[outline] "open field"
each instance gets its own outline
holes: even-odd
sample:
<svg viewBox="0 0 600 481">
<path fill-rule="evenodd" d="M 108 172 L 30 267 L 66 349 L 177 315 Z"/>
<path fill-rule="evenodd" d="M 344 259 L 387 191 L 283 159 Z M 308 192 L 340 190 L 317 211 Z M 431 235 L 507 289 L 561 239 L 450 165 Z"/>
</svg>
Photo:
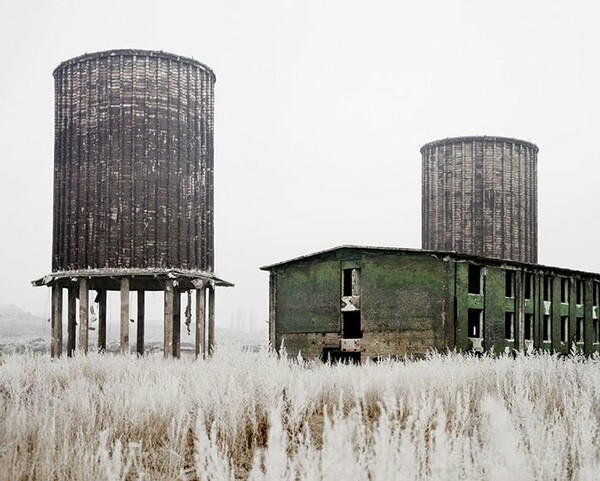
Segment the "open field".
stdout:
<svg viewBox="0 0 600 481">
<path fill-rule="evenodd" d="M 143 358 L 93 355 L 52 361 L 48 356 L 8 355 L 0 358 L 0 480 L 180 479 L 323 480 L 587 480 L 597 479 L 600 468 L 600 361 L 547 356 L 484 358 L 434 355 L 424 361 L 388 362 L 358 366 L 312 364 L 282 359 L 268 352 L 244 353 L 232 348 L 222 348 L 209 361 L 165 360 L 156 355 Z"/>
</svg>

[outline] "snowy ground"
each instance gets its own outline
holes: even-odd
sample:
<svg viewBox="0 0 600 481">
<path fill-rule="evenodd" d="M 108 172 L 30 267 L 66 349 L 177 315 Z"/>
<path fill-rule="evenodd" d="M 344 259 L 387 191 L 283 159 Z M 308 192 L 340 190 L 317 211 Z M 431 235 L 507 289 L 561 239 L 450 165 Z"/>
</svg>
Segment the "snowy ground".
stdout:
<svg viewBox="0 0 600 481">
<path fill-rule="evenodd" d="M 65 480 L 116 479 L 387 480 L 596 480 L 600 467 L 600 361 L 546 356 L 487 358 L 478 359 L 458 355 L 436 356 L 416 362 L 386 362 L 360 366 L 328 365 L 281 359 L 269 352 L 245 353 L 233 348 L 221 348 L 210 361 L 164 360 L 160 355 L 141 358 L 107 355 L 55 360 L 30 354 L 0 356 L 0 479 L 61 479 Z"/>
</svg>

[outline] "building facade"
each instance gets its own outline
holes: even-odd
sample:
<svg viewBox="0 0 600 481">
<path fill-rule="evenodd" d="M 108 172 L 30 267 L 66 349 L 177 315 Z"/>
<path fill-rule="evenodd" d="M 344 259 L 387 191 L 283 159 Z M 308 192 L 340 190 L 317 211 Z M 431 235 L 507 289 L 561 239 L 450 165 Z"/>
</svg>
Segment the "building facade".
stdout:
<svg viewBox="0 0 600 481">
<path fill-rule="evenodd" d="M 451 253 L 391 248 L 343 246 L 261 268 L 270 273 L 270 310 L 269 327 L 270 343 L 278 349 L 283 345 L 288 355 L 359 362 L 385 357 L 421 356 L 434 349 L 443 352 L 451 350 L 501 353 L 515 349 L 527 352 L 533 349 L 566 353 L 574 346 L 584 354 L 600 351 L 600 328 L 598 316 L 600 301 L 600 275 L 545 266 Z"/>
</svg>

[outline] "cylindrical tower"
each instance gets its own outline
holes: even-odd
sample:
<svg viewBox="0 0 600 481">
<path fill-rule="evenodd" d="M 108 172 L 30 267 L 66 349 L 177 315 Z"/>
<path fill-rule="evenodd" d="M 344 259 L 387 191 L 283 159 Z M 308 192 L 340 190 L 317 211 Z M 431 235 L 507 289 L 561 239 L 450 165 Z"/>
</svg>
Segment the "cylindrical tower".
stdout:
<svg viewBox="0 0 600 481">
<path fill-rule="evenodd" d="M 213 107 L 215 74 L 208 67 L 195 60 L 161 52 L 134 50 L 116 50 L 84 55 L 61 63 L 54 72 L 55 86 L 55 149 L 52 271 L 110 268 L 178 268 L 213 272 Z"/>
<path fill-rule="evenodd" d="M 145 318 L 145 291 L 164 291 L 164 353 L 165 357 L 180 356 L 182 294 L 187 291 L 186 324 L 190 327 L 192 320 L 192 291 L 196 292 L 195 311 L 195 352 L 198 357 L 211 352 L 215 344 L 215 286 L 233 286 L 214 275 L 213 180 L 213 143 L 214 73 L 200 62 L 166 53 L 140 50 L 115 50 L 85 55 L 64 62 L 55 69 L 55 148 L 52 273 L 32 282 L 37 286 L 49 286 L 52 290 L 51 356 L 61 356 L 63 351 L 63 291 L 67 289 L 67 354 L 72 356 L 76 348 L 87 354 L 89 346 L 89 320 L 95 320 L 90 304 L 90 289 L 97 292 L 92 302 L 98 304 L 98 348 L 101 353 L 107 349 L 107 296 L 109 291 L 120 291 L 120 351 L 129 352 L 130 321 L 137 322 L 137 354 L 144 354 Z M 137 320 L 130 319 L 130 291 L 137 291 Z"/>
<path fill-rule="evenodd" d="M 431 142 L 421 148 L 422 160 L 422 248 L 428 250 L 451 251 L 468 254 L 532 263 L 537 263 L 537 146 L 529 142 L 510 138 L 485 136 L 452 138 Z"/>
</svg>

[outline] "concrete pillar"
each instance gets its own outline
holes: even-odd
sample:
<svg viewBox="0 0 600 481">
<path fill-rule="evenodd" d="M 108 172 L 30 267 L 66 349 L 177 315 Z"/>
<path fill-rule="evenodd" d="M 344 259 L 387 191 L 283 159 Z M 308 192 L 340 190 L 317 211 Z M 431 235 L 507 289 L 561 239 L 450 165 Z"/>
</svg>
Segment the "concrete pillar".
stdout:
<svg viewBox="0 0 600 481">
<path fill-rule="evenodd" d="M 103 353 L 106 349 L 106 311 L 107 295 L 106 290 L 98 290 L 98 301 L 99 307 L 98 318 L 99 322 L 98 341 L 98 351 Z"/>
<path fill-rule="evenodd" d="M 68 312 L 67 316 L 68 324 L 67 355 L 70 357 L 72 357 L 76 348 L 76 288 L 71 286 L 68 290 Z"/>
<path fill-rule="evenodd" d="M 145 319 L 145 291 L 141 290 L 137 290 L 137 337 L 136 341 L 137 351 L 138 355 L 144 355 L 144 341 Z"/>
<path fill-rule="evenodd" d="M 124 354 L 129 353 L 129 321 L 130 317 L 129 302 L 129 278 L 125 277 L 121 278 L 120 293 L 120 352 Z"/>
<path fill-rule="evenodd" d="M 52 334 L 51 337 L 51 357 L 60 357 L 62 353 L 62 288 L 56 284 L 52 284 L 52 304 L 51 327 Z"/>
<path fill-rule="evenodd" d="M 87 278 L 79 278 L 79 299 L 80 303 L 79 316 L 79 344 L 82 351 L 87 354 L 88 350 L 88 339 L 89 330 L 88 332 L 89 320 L 88 316 L 89 310 L 89 291 Z"/>
<path fill-rule="evenodd" d="M 181 329 L 181 292 L 178 288 L 174 288 L 173 307 L 173 351 L 172 353 L 174 357 L 180 358 L 181 348 L 180 349 Z"/>
<path fill-rule="evenodd" d="M 204 286 L 196 290 L 196 328 L 195 351 L 196 357 L 205 357 L 205 332 L 206 328 L 205 307 L 205 295 L 206 289 Z"/>
<path fill-rule="evenodd" d="M 171 357 L 173 353 L 173 313 L 174 291 L 173 281 L 170 279 L 165 282 L 164 297 L 164 357 Z"/>
<path fill-rule="evenodd" d="M 215 287 L 211 284 L 208 290 L 209 295 L 208 302 L 208 351 L 209 355 L 212 355 L 215 345 Z"/>
</svg>

